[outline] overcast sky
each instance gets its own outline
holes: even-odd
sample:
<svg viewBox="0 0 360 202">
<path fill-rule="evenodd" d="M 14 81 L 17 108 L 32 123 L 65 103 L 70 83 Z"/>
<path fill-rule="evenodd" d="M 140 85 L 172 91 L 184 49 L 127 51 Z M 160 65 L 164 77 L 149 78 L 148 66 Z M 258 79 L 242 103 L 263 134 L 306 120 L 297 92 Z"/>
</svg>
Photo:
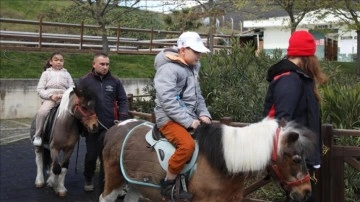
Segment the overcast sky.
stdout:
<svg viewBox="0 0 360 202">
<path fill-rule="evenodd" d="M 139 8 L 143 10 L 147 10 L 164 13 L 168 13 L 175 9 L 176 10 L 180 10 L 181 8 L 190 7 L 198 5 L 199 4 L 195 1 L 191 0 L 140 0 L 140 2 L 134 6 Z M 132 0 L 125 0 L 120 3 L 121 6 L 130 6 L 135 2 Z M 208 2 L 204 0 L 200 2 Z"/>
</svg>

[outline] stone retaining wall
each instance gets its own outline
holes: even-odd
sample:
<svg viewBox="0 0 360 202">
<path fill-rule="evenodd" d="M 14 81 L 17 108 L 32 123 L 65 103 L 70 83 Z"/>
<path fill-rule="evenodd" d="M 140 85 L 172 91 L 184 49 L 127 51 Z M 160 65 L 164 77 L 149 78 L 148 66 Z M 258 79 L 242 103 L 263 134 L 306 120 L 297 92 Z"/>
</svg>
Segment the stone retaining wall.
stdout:
<svg viewBox="0 0 360 202">
<path fill-rule="evenodd" d="M 36 91 L 36 87 L 39 79 L 0 79 L 0 119 L 32 118 L 35 115 L 41 104 L 41 100 L 38 95 Z M 142 89 L 149 83 L 149 79 L 126 79 L 120 78 L 120 80 L 123 84 L 127 94 L 141 95 L 145 94 Z"/>
</svg>

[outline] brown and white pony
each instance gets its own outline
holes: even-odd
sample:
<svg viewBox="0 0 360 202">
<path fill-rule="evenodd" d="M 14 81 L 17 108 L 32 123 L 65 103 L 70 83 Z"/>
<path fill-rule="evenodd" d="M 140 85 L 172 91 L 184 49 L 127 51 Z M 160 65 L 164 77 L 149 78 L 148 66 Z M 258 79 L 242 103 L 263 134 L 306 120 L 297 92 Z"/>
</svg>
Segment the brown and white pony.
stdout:
<svg viewBox="0 0 360 202">
<path fill-rule="evenodd" d="M 46 169 L 49 175 L 46 182 L 48 187 L 53 187 L 54 191 L 60 196 L 66 196 L 67 190 L 64 185 L 66 173 L 69 165 L 69 161 L 75 145 L 79 139 L 81 130 L 85 130 L 90 133 L 97 131 L 98 127 L 97 117 L 95 113 L 95 98 L 85 89 L 79 89 L 75 86 L 74 88 L 70 88 L 64 93 L 60 104 L 56 112 L 53 122 L 47 124 L 51 124 L 42 136 L 43 138 L 43 145 L 35 148 L 37 171 L 35 186 L 39 188 L 44 186 L 44 169 Z M 33 137 L 35 130 L 35 117 L 30 130 L 31 137 Z"/>
<path fill-rule="evenodd" d="M 188 191 L 193 194 L 192 202 L 222 202 L 241 201 L 243 197 L 245 179 L 251 173 L 263 171 L 267 169 L 275 180 L 279 181 L 293 201 L 302 201 L 307 199 L 311 193 L 310 177 L 305 162 L 305 155 L 314 148 L 314 134 L 304 127 L 293 122 L 284 123 L 281 127 L 276 120 L 266 118 L 262 121 L 240 128 L 220 124 L 202 125 L 194 133 L 199 149 L 198 157 L 188 181 Z M 152 124 L 133 119 L 122 122 L 110 128 L 105 136 L 103 155 L 105 178 L 105 187 L 99 199 L 100 202 L 115 201 L 125 183 L 130 184 L 130 190 L 123 201 L 136 201 L 140 198 L 137 194 L 141 194 L 143 198 L 153 201 L 161 201 L 159 181 L 164 178 L 166 173 L 159 165 L 155 150 L 144 139 L 145 134 L 152 129 Z M 128 140 L 128 132 L 138 139 L 128 144 L 122 144 Z M 154 186 L 142 185 L 129 178 L 137 178 L 145 183 L 150 183 Z M 126 171 L 126 167 L 133 168 Z M 145 174 L 139 175 L 140 171 Z M 126 172 L 127 176 L 122 173 Z"/>
</svg>

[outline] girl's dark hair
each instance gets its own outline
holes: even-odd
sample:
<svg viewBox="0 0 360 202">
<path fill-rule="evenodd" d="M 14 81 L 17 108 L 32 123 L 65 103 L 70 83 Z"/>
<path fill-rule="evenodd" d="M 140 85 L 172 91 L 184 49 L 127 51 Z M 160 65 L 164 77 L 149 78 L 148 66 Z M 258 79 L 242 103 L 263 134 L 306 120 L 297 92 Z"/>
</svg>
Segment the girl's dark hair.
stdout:
<svg viewBox="0 0 360 202">
<path fill-rule="evenodd" d="M 44 67 L 43 66 L 43 70 L 46 71 L 47 68 L 51 67 L 51 66 L 50 62 L 55 55 L 59 55 L 63 56 L 61 52 L 54 52 L 47 61 Z"/>
</svg>

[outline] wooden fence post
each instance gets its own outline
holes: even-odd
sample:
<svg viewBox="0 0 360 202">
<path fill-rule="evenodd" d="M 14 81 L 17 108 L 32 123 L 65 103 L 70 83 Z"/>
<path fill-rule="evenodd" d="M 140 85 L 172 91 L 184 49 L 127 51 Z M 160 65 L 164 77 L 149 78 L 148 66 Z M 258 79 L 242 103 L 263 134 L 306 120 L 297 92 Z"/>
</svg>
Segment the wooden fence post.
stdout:
<svg viewBox="0 0 360 202">
<path fill-rule="evenodd" d="M 81 22 L 80 37 L 80 45 L 79 49 L 82 50 L 83 45 L 83 41 L 84 29 L 84 21 Z"/>
<path fill-rule="evenodd" d="M 326 154 L 322 156 L 322 163 L 320 171 L 320 179 L 318 184 L 319 184 L 317 188 L 320 189 L 321 193 L 321 197 L 319 201 L 326 202 L 333 202 L 332 193 L 337 191 L 333 189 L 332 183 L 332 179 L 331 181 L 333 171 L 332 170 L 332 165 L 331 158 L 333 142 L 333 128 L 331 124 L 323 124 L 322 127 L 323 144 L 329 149 Z M 318 191 L 314 193 L 318 194 Z"/>
<path fill-rule="evenodd" d="M 116 47 L 116 51 L 119 52 L 120 38 L 120 24 L 117 29 L 117 41 L 116 45 L 117 43 Z"/>
<path fill-rule="evenodd" d="M 156 119 L 154 111 L 151 115 L 151 121 L 152 123 L 156 123 Z"/>
<path fill-rule="evenodd" d="M 154 29 L 152 27 L 151 31 L 150 40 L 150 46 L 149 49 L 151 53 L 153 46 L 154 33 Z"/>
<path fill-rule="evenodd" d="M 43 47 L 42 46 L 42 33 L 43 31 L 42 28 L 43 30 L 42 26 L 43 22 L 42 24 L 43 20 L 43 18 L 41 15 L 39 22 L 39 48 Z"/>
<path fill-rule="evenodd" d="M 129 110 L 133 110 L 133 104 L 134 98 L 133 94 L 128 94 L 127 96 L 128 100 L 128 104 Z"/>
<path fill-rule="evenodd" d="M 220 123 L 227 125 L 230 125 L 231 121 L 232 123 L 232 118 L 230 117 L 223 117 L 221 118 L 220 119 Z"/>
</svg>

